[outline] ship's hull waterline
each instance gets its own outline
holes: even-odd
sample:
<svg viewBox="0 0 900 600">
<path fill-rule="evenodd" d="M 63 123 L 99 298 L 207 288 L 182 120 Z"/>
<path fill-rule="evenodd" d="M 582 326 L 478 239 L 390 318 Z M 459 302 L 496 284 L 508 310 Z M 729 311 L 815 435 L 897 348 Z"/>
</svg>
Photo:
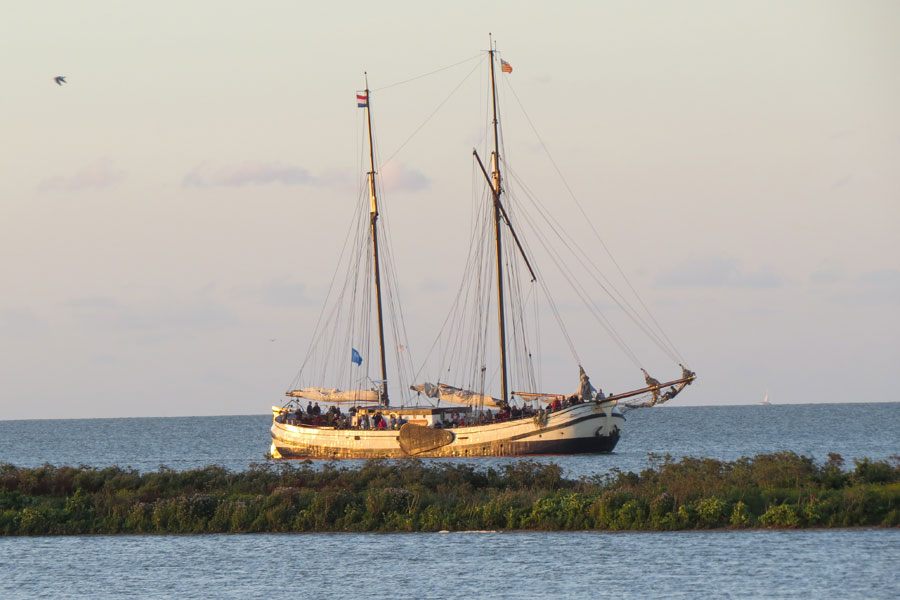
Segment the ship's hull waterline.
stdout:
<svg viewBox="0 0 900 600">
<path fill-rule="evenodd" d="M 590 402 L 573 406 L 548 414 L 544 419 L 526 418 L 498 423 L 442 429 L 416 428 L 412 432 L 428 433 L 423 438 L 410 440 L 410 429 L 417 426 L 404 425 L 405 430 L 340 429 L 295 425 L 273 422 L 271 456 L 278 458 L 334 458 L 343 459 L 366 458 L 514 456 L 552 454 L 598 453 L 613 451 L 626 419 L 614 409 L 613 403 Z"/>
</svg>

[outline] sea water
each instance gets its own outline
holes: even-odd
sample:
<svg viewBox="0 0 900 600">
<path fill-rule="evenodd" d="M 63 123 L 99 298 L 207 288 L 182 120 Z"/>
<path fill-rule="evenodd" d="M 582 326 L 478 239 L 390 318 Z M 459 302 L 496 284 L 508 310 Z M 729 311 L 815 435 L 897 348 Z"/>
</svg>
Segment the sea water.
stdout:
<svg viewBox="0 0 900 600">
<path fill-rule="evenodd" d="M 899 598 L 900 590 L 900 530 L 859 529 L 840 530 L 619 533 L 478 532 L 439 534 L 272 534 L 185 536 L 93 536 L 0 538 L 0 598 L 84 598 L 93 597 L 192 598 L 455 598 Z M 709 457 L 727 460 L 769 452 L 792 451 L 825 460 L 830 452 L 841 454 L 852 468 L 853 459 L 887 460 L 900 453 L 900 403 L 658 408 L 630 411 L 624 434 L 614 454 L 536 458 L 560 464 L 571 477 L 603 475 L 613 469 L 640 470 L 651 464 L 648 454 Z M 20 466 L 55 465 L 123 466 L 148 471 L 164 467 L 181 470 L 215 464 L 239 471 L 263 461 L 268 444 L 269 415 L 215 417 L 0 421 L 0 461 Z M 500 468 L 517 458 L 442 459 Z M 353 467 L 363 461 L 338 463 Z"/>
<path fill-rule="evenodd" d="M 900 533 L 895 530 L 804 530 L 647 533 L 500 533 L 496 532 L 397 534 L 276 534 L 179 536 L 120 536 L 0 538 L 0 597 L 5 598 L 278 598 L 354 599 L 437 598 L 643 598 L 735 598 L 896 599 L 900 594 Z"/>
<path fill-rule="evenodd" d="M 854 404 L 806 404 L 759 406 L 667 407 L 627 411 L 623 435 L 613 454 L 539 457 L 535 460 L 559 463 L 570 477 L 600 475 L 614 468 L 626 471 L 639 471 L 649 465 L 649 455 L 694 456 L 728 460 L 780 451 L 792 451 L 825 461 L 831 451 L 843 456 L 851 467 L 853 459 L 883 460 L 900 453 L 900 403 L 862 403 Z M 103 467 L 113 465 L 155 472 L 161 466 L 181 471 L 215 464 L 239 471 L 264 461 L 270 445 L 270 415 L 203 417 L 37 420 L 0 421 L 0 462 L 29 467 L 43 464 Z M 519 459 L 513 458 L 431 459 L 499 467 Z M 356 467 L 364 462 L 349 460 L 339 464 Z"/>
</svg>

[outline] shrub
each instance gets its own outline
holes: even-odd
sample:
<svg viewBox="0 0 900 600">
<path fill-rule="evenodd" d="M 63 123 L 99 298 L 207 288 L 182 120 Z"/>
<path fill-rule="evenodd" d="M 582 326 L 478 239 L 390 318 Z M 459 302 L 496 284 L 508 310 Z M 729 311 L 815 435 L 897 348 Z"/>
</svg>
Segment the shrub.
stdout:
<svg viewBox="0 0 900 600">
<path fill-rule="evenodd" d="M 738 501 L 734 506 L 730 518 L 730 525 L 737 528 L 743 528 L 750 527 L 753 522 L 753 517 L 747 505 L 742 501 Z"/>
<path fill-rule="evenodd" d="M 708 527 L 719 526 L 725 524 L 727 513 L 727 506 L 724 501 L 716 497 L 710 497 L 702 499 L 697 505 L 697 513 L 701 524 Z"/>
<path fill-rule="evenodd" d="M 675 512 L 675 503 L 673 498 L 667 493 L 662 493 L 657 496 L 651 501 L 649 511 L 649 524 L 651 529 L 658 530 L 674 530 L 678 528 L 678 520 Z"/>
<path fill-rule="evenodd" d="M 412 493 L 405 489 L 389 487 L 391 488 L 376 489 L 370 490 L 367 495 L 365 503 L 367 512 L 370 517 L 377 520 L 381 520 L 385 515 L 393 513 L 405 513 L 409 511 L 414 497 Z"/>
<path fill-rule="evenodd" d="M 16 490 L 8 491 L 4 490 L 0 492 L 0 510 L 9 509 L 20 510 L 29 505 L 33 502 L 33 498 Z"/>
<path fill-rule="evenodd" d="M 853 478 L 861 483 L 875 484 L 880 483 L 890 483 L 898 480 L 898 472 L 886 462 L 872 462 L 865 458 L 860 461 L 855 461 L 856 467 L 853 474 Z"/>
<path fill-rule="evenodd" d="M 150 504 L 142 502 L 137 502 L 131 509 L 125 520 L 124 527 L 127 532 L 140 533 L 147 533 L 153 531 L 153 523 L 152 516 L 154 507 Z"/>
<path fill-rule="evenodd" d="M 311 462 L 273 462 L 257 465 L 245 472 L 231 473 L 219 466 L 180 472 L 162 467 L 156 472 L 140 473 L 131 469 L 45 466 L 29 469 L 0 463 L 0 534 L 148 533 L 286 531 L 433 531 L 445 529 L 638 529 L 671 530 L 730 526 L 740 528 L 760 525 L 768 527 L 897 525 L 900 520 L 900 458 L 889 462 L 857 461 L 853 472 L 842 470 L 843 458 L 833 453 L 821 468 L 810 458 L 787 452 L 725 462 L 711 459 L 651 457 L 651 466 L 640 473 L 624 473 L 613 468 L 607 475 L 574 480 L 563 478 L 561 466 L 525 460 L 486 470 L 460 463 L 427 463 L 420 460 L 369 461 L 356 470 L 328 462 L 314 469 Z"/>
<path fill-rule="evenodd" d="M 647 506 L 642 500 L 635 498 L 624 503 L 616 512 L 615 518 L 611 524 L 611 528 L 616 530 L 641 529 L 644 525 L 647 519 L 648 513 Z"/>
<path fill-rule="evenodd" d="M 800 525 L 800 520 L 795 506 L 788 504 L 772 505 L 759 519 L 761 524 L 768 527 L 777 528 L 794 528 Z"/>
</svg>

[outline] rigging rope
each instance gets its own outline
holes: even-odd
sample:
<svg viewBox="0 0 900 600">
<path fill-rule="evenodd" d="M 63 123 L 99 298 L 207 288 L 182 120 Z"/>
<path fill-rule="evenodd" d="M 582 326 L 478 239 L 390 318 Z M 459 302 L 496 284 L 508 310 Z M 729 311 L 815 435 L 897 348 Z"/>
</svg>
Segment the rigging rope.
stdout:
<svg viewBox="0 0 900 600">
<path fill-rule="evenodd" d="M 541 241 L 543 247 L 560 272 L 587 308 L 636 366 L 641 367 L 640 361 L 611 323 L 591 298 L 589 293 L 580 282 L 561 255 L 543 234 L 542 230 L 531 216 L 523 209 L 521 213 L 525 220 L 531 227 L 535 238 Z M 584 263 L 572 248 L 567 238 L 562 233 L 552 216 L 543 209 L 526 189 L 526 197 L 532 200 L 534 206 L 550 230 L 554 233 L 561 244 L 585 267 Z M 628 307 L 622 304 L 595 276 L 591 274 L 595 281 L 623 311 L 627 315 L 634 319 L 629 312 Z M 644 333 L 659 346 L 660 344 L 651 331 L 643 329 Z M 507 164 L 507 170 L 511 175 L 512 179 L 519 181 L 517 177 Z M 544 285 L 545 292 L 549 297 L 549 289 Z M 666 346 L 660 346 L 665 353 Z"/>
<path fill-rule="evenodd" d="M 465 76 L 450 92 L 425 119 L 407 138 L 389 157 L 385 162 L 389 162 L 411 141 L 450 99 L 460 88 L 465 82 L 478 68 L 481 64 L 476 64 L 474 68 L 468 72 Z"/>
<path fill-rule="evenodd" d="M 521 102 L 510 82 L 506 81 L 507 85 L 540 144 L 571 197 L 603 249 L 646 313 L 668 345 L 666 353 L 677 362 L 687 363 L 650 311 L 602 239 L 562 172 L 550 153 L 544 141 Z"/>
<path fill-rule="evenodd" d="M 409 83 L 452 68 L 473 60 L 483 57 L 483 53 L 479 53 L 479 54 L 450 65 L 404 80 L 375 89 L 369 91 L 376 92 L 388 89 Z"/>
</svg>

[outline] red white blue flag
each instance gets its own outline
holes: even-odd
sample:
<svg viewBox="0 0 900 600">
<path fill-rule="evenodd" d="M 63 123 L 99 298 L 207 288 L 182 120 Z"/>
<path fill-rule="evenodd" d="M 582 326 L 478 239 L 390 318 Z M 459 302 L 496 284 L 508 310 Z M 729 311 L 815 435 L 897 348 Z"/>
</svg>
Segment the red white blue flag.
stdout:
<svg viewBox="0 0 900 600">
<path fill-rule="evenodd" d="M 500 59 L 501 67 L 501 71 L 505 73 L 512 73 L 513 68 L 512 68 L 511 64 L 502 59 Z"/>
<path fill-rule="evenodd" d="M 361 94 L 356 95 L 359 108 L 364 108 L 368 107 L 368 97 L 366 93 Z"/>
</svg>

